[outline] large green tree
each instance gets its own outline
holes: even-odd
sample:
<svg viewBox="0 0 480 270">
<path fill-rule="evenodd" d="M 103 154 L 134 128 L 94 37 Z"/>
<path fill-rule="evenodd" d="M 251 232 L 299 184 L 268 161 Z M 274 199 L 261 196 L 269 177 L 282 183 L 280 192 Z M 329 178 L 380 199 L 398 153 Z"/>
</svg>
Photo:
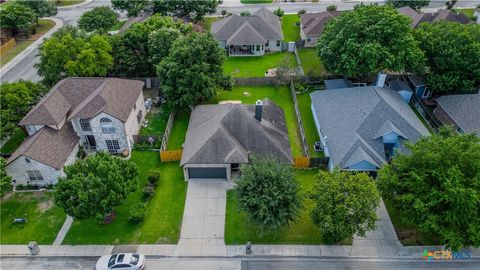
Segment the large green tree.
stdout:
<svg viewBox="0 0 480 270">
<path fill-rule="evenodd" d="M 16 0 L 17 2 L 30 8 L 36 13 L 38 17 L 48 17 L 56 15 L 58 11 L 56 6 L 54 0 Z"/>
<path fill-rule="evenodd" d="M 113 8 L 123 12 L 124 11 L 126 11 L 129 17 L 135 17 L 141 14 L 142 12 L 147 11 L 151 8 L 151 0 L 111 0 L 111 1 Z"/>
<path fill-rule="evenodd" d="M 407 144 L 408 154 L 397 153 L 390 164 L 385 165 L 378 173 L 378 185 L 383 197 L 391 201 L 395 207 L 399 209 L 406 224 L 417 225 L 422 232 L 439 235 L 443 243 L 455 249 L 465 246 L 480 246 L 480 138 L 472 134 L 459 134 L 449 128 L 443 128 L 437 134 L 421 139 L 414 144 Z"/>
<path fill-rule="evenodd" d="M 1 95 L 0 94 L 1 114 L 1 130 L 0 134 L 1 138 L 5 138 L 11 135 L 16 128 L 19 122 L 26 114 L 40 99 L 48 90 L 47 88 L 42 85 L 28 81 L 24 81 L 20 80 L 20 81 L 12 83 L 5 82 L 0 85 L 0 89 Z"/>
<path fill-rule="evenodd" d="M 420 10 L 421 8 L 429 6 L 430 0 L 387 0 L 387 4 L 391 4 L 393 7 L 398 8 L 405 7 L 407 6 L 412 8 L 416 10 Z"/>
<path fill-rule="evenodd" d="M 299 195 L 299 187 L 294 178 L 291 166 L 273 157 L 266 156 L 257 156 L 253 155 L 250 164 L 242 165 L 241 170 L 241 176 L 238 182 L 238 188 L 239 203 L 261 227 L 264 230 L 277 230 L 295 221 L 298 217 L 301 206 L 301 198 Z"/>
<path fill-rule="evenodd" d="M 12 31 L 14 35 L 18 34 L 18 33 L 26 31 L 31 25 L 37 21 L 38 17 L 37 13 L 29 7 L 25 5 L 21 4 L 17 2 L 13 2 L 5 7 L 0 9 L 0 16 L 1 26 L 0 24 L 1 29 L 8 29 Z"/>
<path fill-rule="evenodd" d="M 161 15 L 173 16 L 181 18 L 188 18 L 193 20 L 196 22 L 202 20 L 205 15 L 215 13 L 219 2 L 218 0 L 204 0 L 200 1 L 182 0 L 158 0 L 153 2 L 153 12 L 163 14 Z"/>
<path fill-rule="evenodd" d="M 221 87 L 224 80 L 223 71 L 223 63 L 225 59 L 225 52 L 219 47 L 217 42 L 210 33 L 192 33 L 192 34 L 178 38 L 173 44 L 168 56 L 163 59 L 157 67 L 158 75 L 161 80 L 161 88 L 166 97 L 168 105 L 173 108 L 184 108 L 194 105 L 197 101 L 206 100 L 214 96 L 217 88 Z"/>
<path fill-rule="evenodd" d="M 443 21 L 441 22 L 421 24 L 415 31 L 415 37 L 420 45 L 420 48 L 425 52 L 428 67 L 426 79 L 430 88 L 437 92 L 473 91 L 480 83 L 480 25 L 476 24 L 463 24 L 452 22 Z"/>
<path fill-rule="evenodd" d="M 65 167 L 64 169 L 66 176 L 60 178 L 55 188 L 55 203 L 64 209 L 67 214 L 80 219 L 94 217 L 101 220 L 112 211 L 114 207 L 123 203 L 128 195 L 136 190 L 138 186 L 138 168 L 135 163 L 118 157 L 113 156 L 105 152 L 98 152 L 97 154 L 90 156 L 85 159 L 80 159 L 71 165 Z"/>
<path fill-rule="evenodd" d="M 117 23 L 118 14 L 109 7 L 103 6 L 101 7 L 97 7 L 84 13 L 80 18 L 78 22 L 79 28 L 84 30 L 88 32 L 91 32 L 96 30 L 101 32 L 105 32 L 109 30 L 113 26 Z"/>
<path fill-rule="evenodd" d="M 192 31 L 192 25 L 184 23 L 180 21 L 176 21 L 170 17 L 164 17 L 160 15 L 153 15 L 145 21 L 141 23 L 135 23 L 121 35 L 116 35 L 113 39 L 112 43 L 115 62 L 113 69 L 112 74 L 116 76 L 142 77 L 155 76 L 155 65 L 159 63 L 162 58 L 167 55 L 175 36 L 179 31 L 181 35 L 186 35 Z"/>
<path fill-rule="evenodd" d="M 402 72 L 406 71 L 415 72 L 423 70 L 424 56 L 413 36 L 409 18 L 400 14 L 390 6 L 360 6 L 351 11 L 345 12 L 328 23 L 319 40 L 317 47 L 318 54 L 322 62 L 330 73 L 351 77 L 358 77 L 367 76 L 382 70 Z"/>
<path fill-rule="evenodd" d="M 313 221 L 321 230 L 324 236 L 335 243 L 351 238 L 356 234 L 364 237 L 366 232 L 375 228 L 375 223 L 377 219 L 376 210 L 380 201 L 380 196 L 373 179 L 365 173 L 352 173 L 336 169 L 331 173 L 321 170 L 316 179 L 315 186 L 311 196 L 314 202 L 314 207 L 311 213 L 311 217 Z"/>
<path fill-rule="evenodd" d="M 38 72 L 43 78 L 45 84 L 50 86 L 62 79 L 69 76 L 105 76 L 113 65 L 113 58 L 111 55 L 112 49 L 108 37 L 96 34 L 92 35 L 87 35 L 76 28 L 68 28 L 55 33 L 52 37 L 45 41 L 40 48 L 40 62 L 36 65 Z"/>
<path fill-rule="evenodd" d="M 4 158 L 0 157 L 0 199 L 7 191 L 11 190 L 12 183 L 11 185 L 12 178 L 6 174 L 6 170 L 5 169 L 6 165 L 6 161 Z"/>
</svg>

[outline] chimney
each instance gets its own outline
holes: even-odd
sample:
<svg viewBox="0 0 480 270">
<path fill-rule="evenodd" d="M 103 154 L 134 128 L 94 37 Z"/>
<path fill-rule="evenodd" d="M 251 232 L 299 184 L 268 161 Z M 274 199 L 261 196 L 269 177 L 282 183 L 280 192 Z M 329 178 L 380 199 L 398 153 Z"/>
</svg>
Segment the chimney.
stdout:
<svg viewBox="0 0 480 270">
<path fill-rule="evenodd" d="M 257 100 L 255 106 L 255 118 L 259 121 L 261 121 L 262 117 L 262 112 L 263 102 L 261 100 Z"/>
<path fill-rule="evenodd" d="M 387 74 L 380 72 L 379 72 L 377 76 L 377 80 L 376 81 L 375 86 L 383 88 L 384 87 L 387 75 Z"/>
</svg>

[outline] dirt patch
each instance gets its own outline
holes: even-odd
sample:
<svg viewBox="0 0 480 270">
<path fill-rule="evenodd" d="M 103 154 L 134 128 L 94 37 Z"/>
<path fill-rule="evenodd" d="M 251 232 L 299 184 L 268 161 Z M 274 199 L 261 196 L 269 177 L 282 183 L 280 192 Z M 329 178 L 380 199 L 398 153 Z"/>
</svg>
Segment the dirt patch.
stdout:
<svg viewBox="0 0 480 270">
<path fill-rule="evenodd" d="M 46 201 L 40 202 L 37 207 L 38 210 L 42 213 L 43 213 L 52 208 L 54 204 L 52 200 L 48 200 Z"/>
<path fill-rule="evenodd" d="M 8 200 L 10 198 L 11 198 L 14 193 L 12 190 L 11 192 L 9 192 L 5 193 L 3 197 L 1 199 L 2 202 L 4 202 Z"/>
</svg>

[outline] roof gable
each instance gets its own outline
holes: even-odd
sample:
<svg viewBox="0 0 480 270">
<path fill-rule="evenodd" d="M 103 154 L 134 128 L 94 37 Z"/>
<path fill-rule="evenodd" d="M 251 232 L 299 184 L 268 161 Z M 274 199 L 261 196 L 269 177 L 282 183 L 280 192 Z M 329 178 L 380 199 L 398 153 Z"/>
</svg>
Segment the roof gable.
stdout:
<svg viewBox="0 0 480 270">
<path fill-rule="evenodd" d="M 226 42 L 227 45 L 236 45 L 257 44 L 264 44 L 266 43 L 266 39 L 262 36 L 246 21 L 242 25 L 236 32 L 234 32 Z"/>
</svg>

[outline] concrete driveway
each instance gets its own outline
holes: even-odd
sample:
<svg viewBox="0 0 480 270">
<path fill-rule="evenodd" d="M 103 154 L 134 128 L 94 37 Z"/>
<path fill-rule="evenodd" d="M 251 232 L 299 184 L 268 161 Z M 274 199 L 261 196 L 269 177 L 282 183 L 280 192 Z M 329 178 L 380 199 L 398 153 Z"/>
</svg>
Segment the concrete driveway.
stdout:
<svg viewBox="0 0 480 270">
<path fill-rule="evenodd" d="M 197 181 L 189 181 L 182 225 L 180 240 L 174 252 L 174 255 L 226 255 L 227 253 L 224 241 L 225 211 L 226 209 L 226 190 L 233 188 L 233 183 L 224 181 Z"/>
</svg>

